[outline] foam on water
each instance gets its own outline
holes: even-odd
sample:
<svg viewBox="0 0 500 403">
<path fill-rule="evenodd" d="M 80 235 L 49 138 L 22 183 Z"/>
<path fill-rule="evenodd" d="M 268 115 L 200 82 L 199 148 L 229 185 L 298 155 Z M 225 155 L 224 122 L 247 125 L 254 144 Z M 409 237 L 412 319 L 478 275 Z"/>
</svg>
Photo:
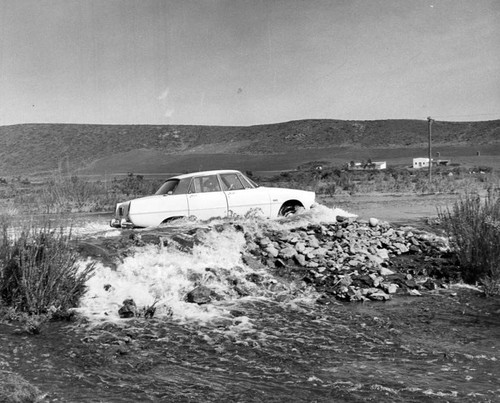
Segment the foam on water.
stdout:
<svg viewBox="0 0 500 403">
<path fill-rule="evenodd" d="M 205 223 L 193 222 L 183 223 L 183 228 L 204 228 L 197 232 L 197 241 L 191 249 L 185 250 L 174 245 L 166 247 L 151 245 L 136 248 L 133 253 L 114 269 L 98 264 L 95 274 L 87 283 L 88 291 L 82 301 L 80 312 L 94 320 L 119 320 L 118 310 L 126 299 L 133 299 L 139 309 L 149 306 L 156 302 L 156 316 L 172 315 L 175 320 L 183 321 L 209 322 L 231 317 L 229 312 L 241 299 L 261 298 L 288 303 L 295 300 L 303 302 L 312 301 L 316 293 L 303 284 L 293 282 L 289 283 L 275 277 L 263 267 L 259 269 L 249 267 L 242 262 L 242 254 L 246 247 L 244 232 L 259 235 L 268 229 L 285 230 L 314 223 L 327 222 L 335 222 L 337 215 L 354 216 L 346 211 L 319 206 L 290 218 L 275 220 L 267 220 L 259 217 L 231 218 L 229 226 L 228 219 L 215 219 Z M 186 302 L 186 295 L 195 288 L 202 285 L 207 287 L 221 298 L 213 298 L 211 303 L 202 305 Z M 247 323 L 238 317 L 238 326 L 248 328 Z M 245 232 L 237 230 L 234 224 L 244 228 Z M 89 227 L 84 227 L 81 233 L 88 233 Z M 105 232 L 106 236 L 112 236 L 113 231 Z M 104 230 L 98 227 L 100 237 Z"/>
<path fill-rule="evenodd" d="M 72 227 L 68 227 L 68 231 L 71 229 L 72 234 L 77 237 L 89 236 L 90 235 L 96 236 L 111 237 L 120 235 L 121 230 L 114 228 L 110 227 L 109 223 L 105 222 L 88 221 L 83 224 L 79 225 L 73 225 Z"/>
</svg>

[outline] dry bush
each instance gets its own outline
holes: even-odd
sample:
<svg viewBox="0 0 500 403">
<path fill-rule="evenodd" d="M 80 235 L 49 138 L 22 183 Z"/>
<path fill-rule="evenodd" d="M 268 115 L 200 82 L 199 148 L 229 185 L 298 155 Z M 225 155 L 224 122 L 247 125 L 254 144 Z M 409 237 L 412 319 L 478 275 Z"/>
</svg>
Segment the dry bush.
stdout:
<svg viewBox="0 0 500 403">
<path fill-rule="evenodd" d="M 55 231 L 48 225 L 35 226 L 31 225 L 25 228 L 16 236 L 11 225 L 5 219 L 2 224 L 2 230 L 0 242 L 0 297 L 5 305 L 13 308 L 17 311 L 33 315 L 68 316 L 70 309 L 76 307 L 86 290 L 86 282 L 93 272 L 95 266 L 91 263 L 82 269 L 78 263 L 78 255 L 72 246 L 71 237 L 71 231 L 66 232 L 61 228 Z"/>
<path fill-rule="evenodd" d="M 482 283 L 486 294 L 493 294 L 499 292 L 500 279 L 500 196 L 490 191 L 484 199 L 476 194 L 467 194 L 459 199 L 454 205 L 452 209 L 440 210 L 438 214 L 450 239 L 451 246 L 458 258 L 462 275 L 465 281 L 473 283 L 478 282 Z"/>
</svg>

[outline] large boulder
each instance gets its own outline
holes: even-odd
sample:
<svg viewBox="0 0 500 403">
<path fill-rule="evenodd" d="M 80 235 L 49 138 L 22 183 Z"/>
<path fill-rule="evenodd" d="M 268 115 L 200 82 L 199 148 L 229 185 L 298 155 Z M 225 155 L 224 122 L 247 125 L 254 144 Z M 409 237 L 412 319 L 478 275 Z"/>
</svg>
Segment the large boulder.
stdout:
<svg viewBox="0 0 500 403">
<path fill-rule="evenodd" d="M 195 303 L 200 305 L 205 304 L 211 302 L 212 298 L 212 290 L 205 286 L 198 286 L 187 294 L 186 299 L 187 302 L 191 303 Z"/>
<path fill-rule="evenodd" d="M 137 308 L 135 303 L 133 299 L 127 299 L 123 301 L 123 306 L 119 309 L 118 313 L 121 319 L 122 318 L 131 318 L 137 316 Z"/>
</svg>

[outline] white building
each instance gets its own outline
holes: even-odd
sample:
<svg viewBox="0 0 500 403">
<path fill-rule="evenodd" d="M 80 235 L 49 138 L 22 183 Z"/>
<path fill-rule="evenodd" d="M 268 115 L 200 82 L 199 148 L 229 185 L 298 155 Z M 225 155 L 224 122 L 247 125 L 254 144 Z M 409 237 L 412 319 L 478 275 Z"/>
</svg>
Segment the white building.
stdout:
<svg viewBox="0 0 500 403">
<path fill-rule="evenodd" d="M 386 161 L 376 161 L 378 162 L 373 162 L 374 166 L 375 166 L 374 169 L 378 169 L 380 170 L 385 169 L 387 168 L 387 164 Z"/>
<path fill-rule="evenodd" d="M 413 168 L 420 168 L 429 167 L 429 158 L 413 158 Z"/>
<path fill-rule="evenodd" d="M 429 158 L 413 158 L 413 168 L 420 168 L 429 167 Z M 450 164 L 450 160 L 436 160 L 432 159 L 431 161 L 433 166 L 447 166 Z"/>
</svg>

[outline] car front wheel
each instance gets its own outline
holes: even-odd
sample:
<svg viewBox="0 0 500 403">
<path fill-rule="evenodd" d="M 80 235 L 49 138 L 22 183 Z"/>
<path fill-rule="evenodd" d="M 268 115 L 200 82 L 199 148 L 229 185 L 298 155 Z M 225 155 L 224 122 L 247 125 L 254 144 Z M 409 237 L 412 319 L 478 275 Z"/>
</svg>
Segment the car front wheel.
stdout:
<svg viewBox="0 0 500 403">
<path fill-rule="evenodd" d="M 291 216 L 295 214 L 303 208 L 302 204 L 296 203 L 285 203 L 281 208 L 279 212 L 279 216 L 287 217 Z"/>
</svg>

